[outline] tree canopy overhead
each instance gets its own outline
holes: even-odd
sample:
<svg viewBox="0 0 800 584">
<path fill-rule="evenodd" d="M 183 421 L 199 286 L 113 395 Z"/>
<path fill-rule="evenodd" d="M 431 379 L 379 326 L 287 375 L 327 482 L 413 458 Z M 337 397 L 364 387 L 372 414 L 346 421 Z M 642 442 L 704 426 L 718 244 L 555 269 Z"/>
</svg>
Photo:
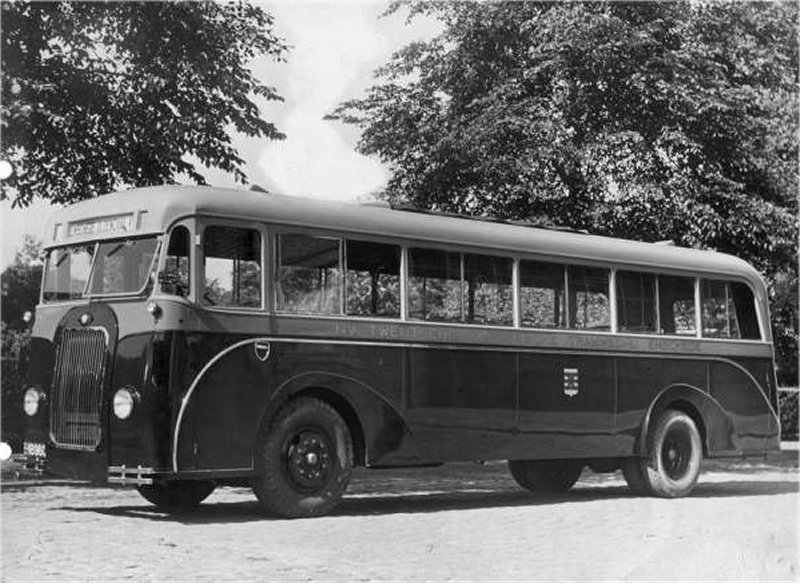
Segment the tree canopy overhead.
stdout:
<svg viewBox="0 0 800 584">
<path fill-rule="evenodd" d="M 388 162 L 393 171 L 387 190 L 388 199 L 424 208 L 561 224 L 597 233 L 652 241 L 670 239 L 685 246 L 713 248 L 743 257 L 768 274 L 791 268 L 796 260 L 798 9 L 796 3 L 597 2 L 579 3 L 493 2 L 489 3 L 411 2 L 394 5 L 442 19 L 444 31 L 434 39 L 406 46 L 376 73 L 376 81 L 365 97 L 344 102 L 332 116 L 363 128 L 358 149 Z"/>
<path fill-rule="evenodd" d="M 2 2 L 2 159 L 10 161 L 14 172 L 2 185 L 2 198 L 11 198 L 14 205 L 28 205 L 36 196 L 60 203 L 85 199 L 126 186 L 141 186 L 173 182 L 182 172 L 202 185 L 205 179 L 185 157 L 193 154 L 202 164 L 232 173 L 237 181 L 246 182 L 242 160 L 230 142 L 232 131 L 276 140 L 284 137 L 273 124 L 262 119 L 254 99 L 281 100 L 275 89 L 255 79 L 247 64 L 261 55 L 282 61 L 287 47 L 273 32 L 273 18 L 257 6 L 244 2 L 14 2 Z"/>
</svg>

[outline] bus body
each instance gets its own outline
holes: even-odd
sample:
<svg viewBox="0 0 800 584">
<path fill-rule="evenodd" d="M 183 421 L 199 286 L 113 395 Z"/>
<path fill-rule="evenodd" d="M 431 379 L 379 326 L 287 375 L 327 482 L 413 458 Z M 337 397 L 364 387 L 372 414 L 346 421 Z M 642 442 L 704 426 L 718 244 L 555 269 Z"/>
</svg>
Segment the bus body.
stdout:
<svg viewBox="0 0 800 584">
<path fill-rule="evenodd" d="M 66 476 L 137 486 L 146 498 L 164 507 L 196 504 L 218 484 L 252 484 L 267 511 L 288 517 L 328 512 L 345 489 L 352 465 L 379 467 L 425 465 L 462 460 L 509 460 L 515 480 L 534 490 L 568 489 L 586 465 L 599 471 L 622 468 L 633 490 L 664 496 L 686 495 L 697 480 L 699 457 L 763 455 L 780 447 L 777 396 L 766 289 L 758 273 L 743 261 L 724 254 L 514 225 L 253 192 L 197 187 L 163 186 L 116 193 L 66 207 L 48 224 L 42 296 L 35 313 L 29 356 L 25 455 L 46 458 L 48 471 Z"/>
</svg>

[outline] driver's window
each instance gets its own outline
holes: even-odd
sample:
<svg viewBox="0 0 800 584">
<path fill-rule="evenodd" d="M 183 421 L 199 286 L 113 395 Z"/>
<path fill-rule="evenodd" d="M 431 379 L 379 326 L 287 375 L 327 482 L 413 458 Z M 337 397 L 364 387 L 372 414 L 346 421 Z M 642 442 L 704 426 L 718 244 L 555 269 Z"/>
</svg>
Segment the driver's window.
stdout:
<svg viewBox="0 0 800 584">
<path fill-rule="evenodd" d="M 190 232 L 185 226 L 176 226 L 170 236 L 164 268 L 159 278 L 161 285 L 162 292 L 183 297 L 188 297 L 190 288 Z"/>
</svg>

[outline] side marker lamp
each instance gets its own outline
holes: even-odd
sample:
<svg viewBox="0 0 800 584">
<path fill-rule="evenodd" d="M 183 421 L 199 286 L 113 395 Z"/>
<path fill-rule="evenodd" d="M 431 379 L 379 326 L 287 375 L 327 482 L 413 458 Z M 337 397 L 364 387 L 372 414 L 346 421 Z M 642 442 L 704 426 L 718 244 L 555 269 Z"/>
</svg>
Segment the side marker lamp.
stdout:
<svg viewBox="0 0 800 584">
<path fill-rule="evenodd" d="M 25 311 L 22 318 L 25 323 L 29 324 L 33 321 L 34 315 L 32 311 Z"/>
</svg>

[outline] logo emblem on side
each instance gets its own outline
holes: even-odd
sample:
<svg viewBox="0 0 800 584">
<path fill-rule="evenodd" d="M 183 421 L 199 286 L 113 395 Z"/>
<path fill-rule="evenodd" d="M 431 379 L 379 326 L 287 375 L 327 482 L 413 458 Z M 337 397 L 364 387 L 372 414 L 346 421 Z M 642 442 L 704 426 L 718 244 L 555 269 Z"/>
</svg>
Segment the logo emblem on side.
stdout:
<svg viewBox="0 0 800 584">
<path fill-rule="evenodd" d="M 564 394 L 571 398 L 579 393 L 579 370 L 576 368 L 563 368 L 563 390 Z"/>
<path fill-rule="evenodd" d="M 254 345 L 254 351 L 256 356 L 260 361 L 264 362 L 268 359 L 270 355 L 271 347 L 269 342 L 256 342 Z"/>
</svg>

